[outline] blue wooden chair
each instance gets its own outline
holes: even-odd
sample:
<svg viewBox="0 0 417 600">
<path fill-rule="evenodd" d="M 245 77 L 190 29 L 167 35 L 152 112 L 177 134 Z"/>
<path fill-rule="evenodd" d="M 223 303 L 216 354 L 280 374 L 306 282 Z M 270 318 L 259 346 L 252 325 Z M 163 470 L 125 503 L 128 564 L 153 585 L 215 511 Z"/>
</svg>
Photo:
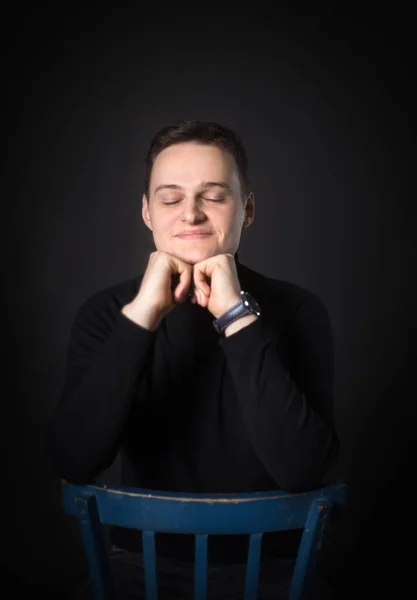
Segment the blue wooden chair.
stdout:
<svg viewBox="0 0 417 600">
<path fill-rule="evenodd" d="M 114 525 L 141 530 L 142 535 L 146 599 L 157 600 L 157 576 L 154 532 L 195 534 L 194 587 L 194 599 L 206 600 L 207 573 L 208 534 L 250 534 L 247 563 L 244 600 L 256 600 L 257 594 L 263 533 L 284 530 L 303 529 L 290 587 L 289 600 L 299 600 L 306 598 L 315 574 L 315 567 L 323 536 L 333 511 L 344 504 L 347 489 L 344 483 L 328 484 L 311 492 L 292 494 L 280 491 L 233 494 L 184 494 L 101 484 L 85 485 L 74 485 L 62 480 L 63 506 L 65 511 L 79 519 L 94 595 L 97 600 L 111 600 L 113 592 L 108 557 L 102 525 Z"/>
</svg>

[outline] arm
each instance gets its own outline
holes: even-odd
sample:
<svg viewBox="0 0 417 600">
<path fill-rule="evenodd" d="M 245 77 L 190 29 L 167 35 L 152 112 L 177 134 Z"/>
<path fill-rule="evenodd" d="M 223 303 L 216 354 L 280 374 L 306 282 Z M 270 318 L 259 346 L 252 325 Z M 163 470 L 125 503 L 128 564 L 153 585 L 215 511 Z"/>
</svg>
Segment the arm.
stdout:
<svg viewBox="0 0 417 600">
<path fill-rule="evenodd" d="M 262 317 L 253 320 L 232 335 L 222 338 L 220 342 L 226 355 L 241 405 L 243 418 L 256 453 L 272 477 L 282 489 L 295 492 L 311 489 L 318 486 L 336 458 L 339 445 L 333 422 L 333 397 L 334 345 L 330 321 L 326 309 L 318 298 L 312 294 L 301 302 L 287 327 L 288 365 L 284 364 L 279 348 L 280 338 L 264 324 Z"/>
<path fill-rule="evenodd" d="M 123 430 L 135 398 L 144 403 L 146 396 L 146 364 L 154 337 L 153 332 L 141 326 L 112 305 L 105 296 L 95 296 L 85 303 L 79 311 L 72 327 L 68 349 L 65 385 L 58 403 L 46 430 L 45 439 L 50 460 L 60 476 L 76 483 L 91 483 L 103 469 L 109 466 L 114 460 L 123 438 Z"/>
</svg>

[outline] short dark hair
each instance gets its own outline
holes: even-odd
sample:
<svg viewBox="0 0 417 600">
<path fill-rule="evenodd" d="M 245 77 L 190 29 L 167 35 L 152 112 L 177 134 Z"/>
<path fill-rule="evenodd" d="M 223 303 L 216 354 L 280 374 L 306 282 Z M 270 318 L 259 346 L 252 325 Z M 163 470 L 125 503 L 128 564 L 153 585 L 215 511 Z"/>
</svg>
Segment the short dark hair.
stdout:
<svg viewBox="0 0 417 600">
<path fill-rule="evenodd" d="M 216 122 L 209 121 L 189 120 L 185 120 L 173 125 L 167 126 L 160 130 L 154 137 L 151 142 L 145 161 L 145 194 L 149 200 L 151 172 L 155 161 L 160 152 L 172 145 L 187 142 L 195 142 L 208 145 L 213 145 L 229 152 L 234 159 L 238 169 L 242 191 L 245 197 L 251 192 L 248 170 L 248 161 L 245 148 L 241 139 L 234 131 Z"/>
</svg>

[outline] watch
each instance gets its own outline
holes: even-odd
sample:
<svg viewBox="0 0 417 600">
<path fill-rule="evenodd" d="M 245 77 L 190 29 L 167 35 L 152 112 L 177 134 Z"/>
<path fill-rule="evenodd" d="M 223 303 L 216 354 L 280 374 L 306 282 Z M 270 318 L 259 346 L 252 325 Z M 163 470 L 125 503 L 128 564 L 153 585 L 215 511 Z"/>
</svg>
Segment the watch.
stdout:
<svg viewBox="0 0 417 600">
<path fill-rule="evenodd" d="M 214 328 L 218 334 L 222 334 L 225 329 L 234 321 L 248 314 L 254 314 L 259 317 L 261 314 L 261 310 L 259 305 L 255 299 L 247 292 L 241 291 L 241 298 L 239 302 L 219 317 L 213 320 L 213 324 Z"/>
</svg>

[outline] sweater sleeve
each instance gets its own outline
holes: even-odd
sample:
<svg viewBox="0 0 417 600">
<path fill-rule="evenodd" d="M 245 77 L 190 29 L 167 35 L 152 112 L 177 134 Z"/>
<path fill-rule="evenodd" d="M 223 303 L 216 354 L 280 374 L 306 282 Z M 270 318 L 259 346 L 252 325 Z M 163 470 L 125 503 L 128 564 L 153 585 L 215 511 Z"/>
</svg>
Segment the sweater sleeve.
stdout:
<svg viewBox="0 0 417 600">
<path fill-rule="evenodd" d="M 80 308 L 72 326 L 68 348 L 65 383 L 59 400 L 45 431 L 45 442 L 50 461 L 60 476 L 74 483 L 90 483 L 114 461 L 122 441 L 124 428 L 135 399 L 139 402 L 146 402 L 146 365 L 155 334 L 139 326 L 113 306 L 107 297 L 100 294 L 91 298 Z"/>
<path fill-rule="evenodd" d="M 291 492 L 305 491 L 319 486 L 338 455 L 339 443 L 334 426 L 333 415 L 334 340 L 327 310 L 317 296 L 311 294 L 299 304 L 285 331 L 289 359 L 285 365 L 280 355 L 280 335 L 265 324 L 262 315 L 254 322 L 230 336 L 221 339 L 220 343 L 225 354 L 241 406 L 242 413 L 254 450 L 272 477 L 282 489 Z"/>
</svg>

